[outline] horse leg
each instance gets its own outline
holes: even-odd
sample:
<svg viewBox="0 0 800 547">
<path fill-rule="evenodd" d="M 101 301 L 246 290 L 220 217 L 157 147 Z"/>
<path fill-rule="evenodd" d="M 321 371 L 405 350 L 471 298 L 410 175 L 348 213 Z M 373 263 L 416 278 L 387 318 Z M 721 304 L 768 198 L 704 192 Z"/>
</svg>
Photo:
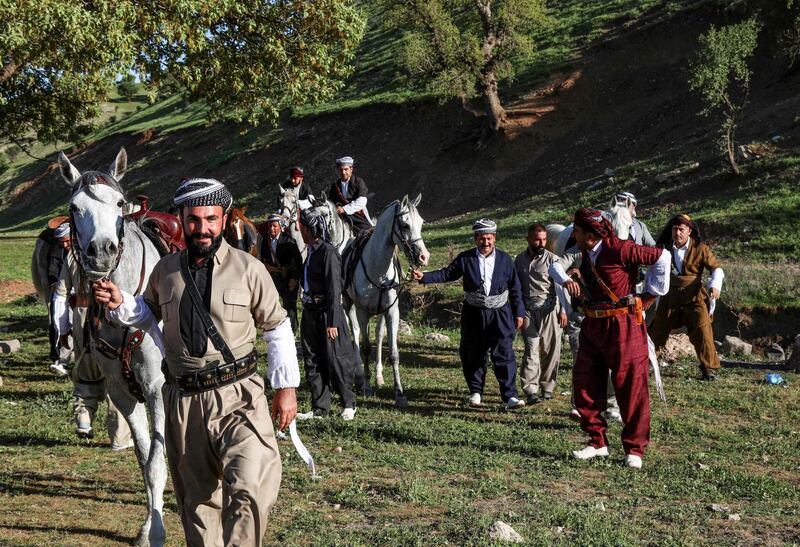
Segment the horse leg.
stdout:
<svg viewBox="0 0 800 547">
<path fill-rule="evenodd" d="M 371 348 L 369 332 L 369 315 L 363 310 L 354 304 L 356 319 L 360 333 L 361 356 L 365 372 L 365 394 L 372 395 L 374 391 L 370 382 L 370 369 L 369 360 L 371 352 Z"/>
<path fill-rule="evenodd" d="M 376 339 L 375 358 L 376 380 L 376 385 L 380 387 L 384 385 L 385 383 L 383 375 L 382 352 L 382 348 L 384 336 L 385 322 L 385 316 L 382 314 L 377 317 L 376 324 Z"/>
<path fill-rule="evenodd" d="M 356 312 L 356 307 L 351 301 L 345 301 L 345 307 L 351 328 L 352 338 L 352 342 L 354 346 L 354 353 L 356 359 L 354 381 L 356 391 L 364 395 L 369 396 L 373 395 L 370 383 L 370 372 L 368 366 L 365 365 L 361 357 L 360 344 L 360 336 L 361 338 L 360 327 Z"/>
<path fill-rule="evenodd" d="M 390 361 L 393 369 L 394 383 L 395 404 L 398 408 L 407 406 L 408 402 L 403 389 L 400 376 L 398 340 L 399 318 L 399 306 L 396 301 L 384 314 L 387 325 L 387 333 L 389 341 Z"/>
</svg>

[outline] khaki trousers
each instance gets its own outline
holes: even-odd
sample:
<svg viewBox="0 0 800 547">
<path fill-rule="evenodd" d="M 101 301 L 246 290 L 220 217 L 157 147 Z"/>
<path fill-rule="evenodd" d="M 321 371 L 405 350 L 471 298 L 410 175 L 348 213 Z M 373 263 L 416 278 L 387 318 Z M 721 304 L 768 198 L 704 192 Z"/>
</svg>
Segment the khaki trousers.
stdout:
<svg viewBox="0 0 800 547">
<path fill-rule="evenodd" d="M 265 533 L 268 514 L 277 498 L 282 472 L 281 462 L 264 391 L 264 380 L 256 374 L 235 383 L 197 394 L 185 394 L 166 382 L 162 389 L 165 404 L 166 450 L 171 474 L 187 544 L 191 546 L 259 546 Z"/>
<path fill-rule="evenodd" d="M 665 346 L 672 330 L 685 326 L 688 331 L 689 338 L 695 349 L 701 368 L 716 369 L 720 368 L 720 360 L 714 342 L 712 324 L 712 320 L 708 312 L 707 297 L 703 294 L 694 300 L 682 303 L 676 299 L 662 299 L 656 311 L 655 319 L 650 330 L 651 336 L 657 351 Z"/>
<path fill-rule="evenodd" d="M 538 395 L 540 386 L 543 393 L 552 394 L 555 388 L 561 350 L 561 338 L 562 330 L 558 324 L 558 316 L 555 308 L 545 315 L 538 310 L 534 309 L 526 312 L 526 316 L 522 332 L 525 345 L 522 368 L 520 374 L 522 389 L 526 396 Z"/>
</svg>

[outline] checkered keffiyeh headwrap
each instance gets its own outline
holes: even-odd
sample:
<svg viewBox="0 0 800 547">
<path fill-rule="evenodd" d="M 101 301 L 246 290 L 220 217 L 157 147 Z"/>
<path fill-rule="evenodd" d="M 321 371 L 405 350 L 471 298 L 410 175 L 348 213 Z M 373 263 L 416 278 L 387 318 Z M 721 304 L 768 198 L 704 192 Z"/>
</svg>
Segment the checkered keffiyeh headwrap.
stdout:
<svg viewBox="0 0 800 547">
<path fill-rule="evenodd" d="M 599 210 L 587 208 L 582 208 L 575 212 L 574 225 L 581 227 L 584 230 L 594 233 L 604 240 L 615 235 L 614 230 L 608 218 Z"/>
<path fill-rule="evenodd" d="M 69 222 L 64 222 L 55 229 L 53 234 L 55 238 L 60 239 L 68 237 L 70 235 L 71 231 Z"/>
<path fill-rule="evenodd" d="M 321 238 L 327 241 L 328 239 L 326 219 L 323 214 L 313 209 L 305 209 L 300 212 L 300 220 L 301 224 L 309 229 L 315 238 Z"/>
<path fill-rule="evenodd" d="M 489 234 L 496 234 L 497 230 L 497 226 L 495 222 L 489 219 L 482 218 L 478 220 L 473 224 L 472 228 L 474 235 Z"/>
<path fill-rule="evenodd" d="M 233 204 L 233 196 L 223 184 L 215 179 L 194 178 L 185 181 L 179 186 L 175 193 L 173 200 L 174 205 L 178 207 L 221 206 L 226 213 Z"/>
</svg>

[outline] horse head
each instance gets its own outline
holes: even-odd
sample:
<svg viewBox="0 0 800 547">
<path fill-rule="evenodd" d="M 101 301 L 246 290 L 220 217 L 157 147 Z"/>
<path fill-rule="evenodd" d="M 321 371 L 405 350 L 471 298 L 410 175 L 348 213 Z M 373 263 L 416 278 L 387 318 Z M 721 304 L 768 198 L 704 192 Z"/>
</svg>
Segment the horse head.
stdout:
<svg viewBox="0 0 800 547">
<path fill-rule="evenodd" d="M 627 204 L 612 202 L 611 206 L 608 211 L 613 228 L 617 237 L 623 240 L 628 240 L 630 233 L 630 229 L 633 222 L 633 217 Z"/>
<path fill-rule="evenodd" d="M 421 193 L 413 201 L 409 199 L 408 195 L 404 196 L 398 206 L 395 216 L 392 234 L 393 242 L 402 249 L 414 267 L 427 265 L 430 256 L 420 232 L 424 221 L 418 211 L 417 207 L 421 201 Z"/>
<path fill-rule="evenodd" d="M 294 192 L 289 189 L 284 189 L 279 183 L 278 211 L 281 215 L 288 219 L 289 224 L 296 223 L 298 216 L 298 207 L 297 198 Z"/>
<path fill-rule="evenodd" d="M 245 216 L 247 205 L 239 208 L 231 208 L 228 214 L 228 219 L 224 234 L 226 241 L 235 248 L 248 252 L 254 256 L 258 257 L 260 253 L 260 237 L 257 229 L 254 223 Z"/>
<path fill-rule="evenodd" d="M 127 165 L 127 155 L 122 147 L 107 172 L 99 171 L 88 171 L 81 174 L 62 152 L 58 159 L 61 175 L 71 188 L 71 194 L 69 207 L 72 229 L 73 247 L 86 274 L 92 278 L 100 278 L 108 276 L 113 272 L 121 257 L 124 220 L 125 215 L 134 212 L 133 205 L 128 202 L 119 183 L 124 175 Z"/>
</svg>

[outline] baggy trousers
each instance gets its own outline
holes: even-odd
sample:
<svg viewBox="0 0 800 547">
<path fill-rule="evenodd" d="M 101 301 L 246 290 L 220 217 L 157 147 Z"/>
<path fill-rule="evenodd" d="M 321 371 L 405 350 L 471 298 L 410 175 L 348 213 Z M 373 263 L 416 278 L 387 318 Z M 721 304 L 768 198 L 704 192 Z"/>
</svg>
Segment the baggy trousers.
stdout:
<svg viewBox="0 0 800 547">
<path fill-rule="evenodd" d="M 585 316 L 580 312 L 574 311 L 569 317 L 567 329 L 572 357 L 574 363 L 577 358 L 579 346 L 579 342 L 582 322 Z M 606 410 L 610 412 L 615 410 L 619 411 L 618 405 L 613 383 L 611 380 L 611 373 L 609 370 L 609 380 L 607 383 L 607 392 L 606 394 L 607 406 Z M 573 409 L 577 409 L 573 395 L 571 403 Z"/>
<path fill-rule="evenodd" d="M 540 386 L 544 393 L 552 394 L 555 388 L 561 350 L 561 338 L 562 330 L 558 323 L 558 315 L 555 309 L 537 309 L 526 310 L 526 317 L 522 333 L 525 344 L 523 363 L 520 374 L 522 389 L 526 396 L 538 395 Z"/>
<path fill-rule="evenodd" d="M 165 382 L 162 390 L 165 406 L 165 436 L 167 457 L 187 545 L 194 547 L 209 546 L 259 546 L 265 533 L 269 512 L 276 501 L 281 481 L 282 467 L 266 397 L 264 393 L 264 381 L 257 373 L 235 383 L 200 393 L 188 394 Z"/>
<path fill-rule="evenodd" d="M 589 445 L 598 448 L 607 446 L 606 423 L 603 412 L 606 408 L 607 384 L 610 378 L 616 392 L 623 424 L 622 441 L 625 453 L 642 456 L 649 441 L 650 433 L 650 407 L 648 387 L 649 367 L 646 326 L 637 324 L 635 316 L 628 314 L 609 318 L 585 318 L 582 324 L 578 354 L 573 371 L 573 394 L 582 429 L 589 435 Z"/>
<path fill-rule="evenodd" d="M 516 382 L 516 367 L 513 343 L 515 331 L 512 314 L 509 305 L 495 309 L 484 309 L 469 305 L 465 302 L 462 309 L 461 320 L 461 338 L 459 351 L 464 375 L 470 393 L 483 393 L 487 366 L 487 357 L 491 358 L 503 402 L 507 402 L 512 397 L 517 397 Z"/>
<path fill-rule="evenodd" d="M 304 307 L 301 323 L 301 331 L 302 349 L 306 379 L 310 388 L 312 400 L 312 409 L 323 415 L 330 411 L 331 401 L 331 387 L 339 394 L 343 408 L 355 408 L 354 377 L 357 363 L 356 356 L 346 325 L 337 325 L 338 335 L 334 341 L 327 338 L 327 313 L 323 310 Z"/>
<path fill-rule="evenodd" d="M 674 292 L 662 298 L 656 311 L 655 318 L 651 330 L 651 336 L 656 348 L 659 349 L 665 346 L 672 330 L 685 326 L 690 340 L 695 349 L 701 368 L 717 369 L 721 366 L 714 342 L 711 317 L 709 316 L 707 298 L 702 292 L 692 299 L 686 301 L 676 296 Z"/>
</svg>

